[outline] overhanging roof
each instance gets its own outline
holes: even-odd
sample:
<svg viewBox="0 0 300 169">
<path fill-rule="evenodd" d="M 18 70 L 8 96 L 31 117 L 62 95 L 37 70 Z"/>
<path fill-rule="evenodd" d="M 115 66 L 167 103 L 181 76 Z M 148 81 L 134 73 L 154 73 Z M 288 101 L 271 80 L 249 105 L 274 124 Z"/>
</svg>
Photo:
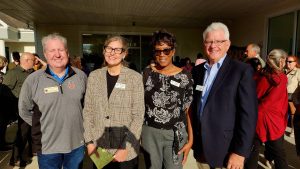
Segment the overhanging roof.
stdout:
<svg viewBox="0 0 300 169">
<path fill-rule="evenodd" d="M 92 25 L 115 26 L 132 26 L 132 25 L 148 27 L 187 27 L 196 28 L 205 25 L 209 22 L 216 20 L 230 22 L 235 19 L 267 11 L 269 7 L 275 5 L 280 6 L 281 3 L 295 0 L 0 0 L 0 11 L 21 21 L 32 26 L 35 24 L 57 24 L 80 25 Z"/>
</svg>

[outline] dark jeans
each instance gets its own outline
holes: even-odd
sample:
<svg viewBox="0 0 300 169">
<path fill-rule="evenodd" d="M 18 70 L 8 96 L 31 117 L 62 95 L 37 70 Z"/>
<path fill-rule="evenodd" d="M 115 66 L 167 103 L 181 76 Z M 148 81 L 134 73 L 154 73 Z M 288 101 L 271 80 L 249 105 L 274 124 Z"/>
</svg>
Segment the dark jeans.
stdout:
<svg viewBox="0 0 300 169">
<path fill-rule="evenodd" d="M 22 162 L 24 162 L 26 160 L 27 156 L 32 156 L 32 147 L 31 130 L 31 126 L 24 121 L 24 120 L 19 117 L 18 120 L 18 128 L 16 138 L 13 147 L 12 155 L 10 161 L 11 164 L 13 164 L 18 160 L 20 160 Z M 25 154 L 25 148 L 28 141 L 28 150 L 29 150 L 28 154 Z"/>
<path fill-rule="evenodd" d="M 111 162 L 102 169 L 138 169 L 138 157 L 135 158 L 129 161 L 122 162 L 118 163 L 120 162 Z M 94 165 L 93 164 L 93 169 L 97 169 L 98 168 Z"/>
<path fill-rule="evenodd" d="M 296 150 L 298 156 L 300 156 L 300 115 L 296 114 L 295 113 L 294 120 L 294 132 L 295 136 Z"/>
<path fill-rule="evenodd" d="M 257 137 L 258 136 L 256 136 L 253 141 L 253 143 L 250 156 L 245 160 L 244 169 L 257 169 L 258 167 L 259 153 L 260 147 L 262 143 L 260 141 Z"/>
<path fill-rule="evenodd" d="M 63 168 L 66 169 L 79 169 L 84 156 L 84 150 L 85 150 L 84 146 L 82 146 L 73 150 L 69 153 L 60 153 L 48 154 L 44 154 L 38 153 L 38 160 L 39 168 L 42 169 L 61 169 L 63 165 Z"/>
<path fill-rule="evenodd" d="M 272 161 L 274 160 L 275 165 L 275 169 L 288 169 L 288 165 L 286 160 L 286 156 L 284 148 L 284 135 L 279 138 L 280 139 L 265 142 L 265 150 L 264 155 L 265 153 L 265 157 L 268 161 Z M 254 142 L 252 151 L 249 158 L 246 161 L 244 169 L 251 169 L 256 166 L 257 169 L 257 166 L 260 146 L 262 145 L 261 141 L 256 137 Z"/>
</svg>

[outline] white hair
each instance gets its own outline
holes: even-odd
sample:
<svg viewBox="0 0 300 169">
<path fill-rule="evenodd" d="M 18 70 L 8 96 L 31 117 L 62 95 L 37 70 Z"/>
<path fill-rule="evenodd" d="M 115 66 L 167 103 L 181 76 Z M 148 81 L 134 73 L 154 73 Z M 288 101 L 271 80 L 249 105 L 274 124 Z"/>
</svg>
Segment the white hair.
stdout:
<svg viewBox="0 0 300 169">
<path fill-rule="evenodd" d="M 57 39 L 61 41 L 64 45 L 65 49 L 67 49 L 67 39 L 59 34 L 60 33 L 54 33 L 50 34 L 46 36 L 43 37 L 42 40 L 43 51 L 45 51 L 46 44 L 48 40 L 52 40 Z"/>
<path fill-rule="evenodd" d="M 280 49 L 274 49 L 271 51 L 270 52 L 267 57 L 267 64 L 272 68 L 277 70 L 281 70 L 280 65 L 281 58 L 282 59 L 286 59 L 288 55 L 287 54 L 284 50 Z"/>
<path fill-rule="evenodd" d="M 259 45 L 258 45 L 254 43 L 250 43 L 252 44 L 248 44 L 250 45 L 252 50 L 256 52 L 256 54 L 258 54 L 259 56 L 260 52 L 260 48 Z"/>
<path fill-rule="evenodd" d="M 203 33 L 203 40 L 205 40 L 207 33 L 214 31 L 221 30 L 224 32 L 225 40 L 229 40 L 229 36 L 230 36 L 228 28 L 226 25 L 220 22 L 214 22 L 212 23 L 207 27 Z"/>
</svg>

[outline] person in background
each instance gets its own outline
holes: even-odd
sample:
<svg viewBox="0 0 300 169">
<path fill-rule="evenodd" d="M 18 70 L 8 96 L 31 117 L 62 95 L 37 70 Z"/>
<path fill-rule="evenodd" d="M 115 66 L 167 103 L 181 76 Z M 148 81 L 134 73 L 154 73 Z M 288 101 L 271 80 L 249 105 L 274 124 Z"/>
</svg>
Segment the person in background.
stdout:
<svg viewBox="0 0 300 169">
<path fill-rule="evenodd" d="M 105 149 L 112 154 L 113 154 L 114 160 L 104 167 L 104 169 L 138 169 L 139 142 L 141 133 L 145 107 L 144 106 L 144 92 L 142 76 L 134 70 L 127 68 L 124 60 L 128 54 L 128 43 L 122 36 L 113 36 L 108 38 L 107 38 L 104 44 L 103 53 L 105 61 L 105 67 L 96 70 L 90 73 L 88 80 L 87 88 L 83 113 L 84 123 L 84 134 L 88 155 L 94 154 L 98 155 L 96 149 L 99 147 Z"/>
<path fill-rule="evenodd" d="M 300 88 L 299 85 L 292 96 L 292 100 L 294 104 L 295 108 L 294 120 L 293 121 L 294 131 L 295 143 L 296 147 L 296 152 L 299 159 L 300 159 Z"/>
<path fill-rule="evenodd" d="M 87 78 L 84 72 L 69 65 L 69 57 L 66 38 L 56 33 L 52 33 L 42 38 L 43 52 L 48 64 L 46 69 L 40 69 L 28 76 L 22 87 L 19 99 L 19 113 L 22 119 L 32 127 L 33 152 L 37 153 L 38 164 L 40 169 L 59 169 L 63 168 L 72 169 L 78 169 L 83 159 L 84 155 L 83 119 L 82 116 L 83 101 L 86 88 L 86 82 Z"/>
<path fill-rule="evenodd" d="M 46 69 L 47 65 L 47 63 L 41 59 L 40 58 L 38 54 L 34 53 L 33 54 L 35 57 L 35 63 L 33 68 L 35 71 L 41 69 L 41 68 Z"/>
<path fill-rule="evenodd" d="M 291 124 L 291 131 L 289 136 L 292 137 L 294 137 L 294 126 L 293 124 L 294 116 L 296 109 L 294 104 L 292 100 L 292 96 L 297 88 L 300 86 L 300 71 L 298 62 L 298 58 L 295 56 L 288 56 L 286 62 L 286 67 L 285 72 L 287 76 L 288 80 L 287 90 L 288 94 L 289 105 L 289 109 Z"/>
<path fill-rule="evenodd" d="M 192 72 L 194 83 L 194 90 L 193 101 L 191 107 L 193 111 L 192 121 L 194 134 L 194 146 L 193 144 L 194 155 L 199 169 L 219 168 L 236 169 L 242 169 L 244 164 L 244 160 L 249 156 L 255 132 L 255 128 L 257 119 L 257 99 L 255 91 L 255 83 L 253 79 L 253 70 L 249 65 L 233 59 L 227 53 L 231 43 L 229 37 L 229 30 L 225 24 L 218 22 L 214 22 L 207 27 L 203 33 L 203 39 L 204 47 L 208 61 L 195 67 Z"/>
<path fill-rule="evenodd" d="M 267 55 L 267 64 L 265 68 L 264 67 L 260 73 L 260 77 L 256 80 L 257 84 L 256 91 L 258 99 L 258 117 L 256 129 L 257 138 L 260 143 L 260 146 L 263 142 L 265 145 L 265 158 L 270 162 L 274 160 L 276 169 L 287 169 L 288 167 L 285 154 L 284 145 L 284 135 L 287 124 L 288 97 L 287 90 L 287 86 L 288 80 L 283 70 L 286 60 L 287 56 L 286 52 L 280 49 L 274 49 Z M 256 147 L 258 150 L 254 156 L 256 160 L 255 164 L 257 167 L 259 152 L 259 147 Z"/>
<path fill-rule="evenodd" d="M 183 67 L 181 67 L 182 69 L 187 71 L 190 72 L 192 71 L 193 66 L 191 62 L 191 59 L 189 57 L 185 57 L 187 58 L 184 58 L 185 63 Z"/>
<path fill-rule="evenodd" d="M 4 70 L 7 65 L 8 65 L 8 61 L 6 57 L 0 55 L 0 84 L 2 84 L 3 80 L 4 73 L 3 72 L 3 68 Z"/>
<path fill-rule="evenodd" d="M 146 110 L 143 127 L 141 143 L 144 153 L 146 168 L 155 169 L 160 169 L 162 166 L 166 169 L 181 169 L 185 163 L 193 142 L 193 137 L 189 113 L 188 112 L 190 104 L 192 100 L 192 89 L 193 81 L 189 72 L 173 65 L 172 60 L 175 53 L 176 41 L 174 36 L 165 30 L 155 31 L 152 37 L 152 42 L 156 63 L 155 67 L 146 68 L 143 74 L 145 93 L 145 104 Z"/>
<path fill-rule="evenodd" d="M 11 98 L 11 110 L 13 110 L 9 113 L 16 115 L 14 116 L 17 116 L 18 122 L 18 127 L 16 137 L 14 144 L 12 155 L 10 159 L 10 163 L 8 163 L 12 166 L 18 165 L 22 167 L 26 166 L 26 161 L 27 155 L 25 151 L 24 151 L 27 143 L 28 141 L 29 147 L 29 156 L 32 156 L 31 139 L 31 129 L 29 125 L 23 120 L 18 116 L 18 100 L 20 95 L 20 91 L 23 84 L 25 80 L 33 71 L 34 61 L 35 59 L 33 54 L 26 52 L 24 52 L 21 56 L 20 60 L 20 64 L 15 67 L 14 69 L 10 69 L 4 77 L 3 84 L 7 86 L 11 91 L 13 94 L 13 98 Z"/>
<path fill-rule="evenodd" d="M 260 49 L 259 45 L 252 43 L 248 45 L 247 46 L 245 51 L 245 55 L 247 56 L 245 60 L 246 62 L 248 59 L 255 58 L 259 59 L 260 62 L 262 66 L 262 68 L 264 68 L 266 64 L 264 60 L 260 57 Z"/>
<path fill-rule="evenodd" d="M 8 59 L 7 61 L 6 57 L 0 55 L 0 101 L 1 105 L 0 110 L 0 151 L 7 151 L 11 149 L 12 148 L 10 144 L 6 142 L 6 134 L 7 124 L 8 124 L 10 119 L 8 111 L 9 113 L 8 107 L 10 107 L 6 105 L 10 104 L 6 101 L 9 100 L 5 97 L 7 97 L 7 93 L 10 93 L 6 86 L 2 84 L 3 80 L 4 73 L 1 71 L 7 66 L 8 62 Z"/>
<path fill-rule="evenodd" d="M 16 66 L 20 64 L 20 56 L 19 52 L 15 51 L 13 52 L 12 53 L 13 62 L 10 62 L 8 65 L 8 70 L 14 69 Z"/>
<path fill-rule="evenodd" d="M 205 60 L 202 54 L 203 53 L 198 53 L 197 56 L 197 58 L 195 62 L 195 66 L 196 66 L 202 63 L 206 62 L 206 58 Z"/>
<path fill-rule="evenodd" d="M 70 64 L 74 67 L 78 68 L 78 69 L 82 70 L 81 59 L 81 57 L 79 56 L 74 56 L 70 58 Z"/>
</svg>

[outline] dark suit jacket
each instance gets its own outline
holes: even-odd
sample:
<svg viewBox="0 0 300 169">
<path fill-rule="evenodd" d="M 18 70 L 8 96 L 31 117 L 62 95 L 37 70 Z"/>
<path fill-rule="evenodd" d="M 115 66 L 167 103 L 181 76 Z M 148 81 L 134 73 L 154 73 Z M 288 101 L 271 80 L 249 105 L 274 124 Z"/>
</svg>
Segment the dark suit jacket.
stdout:
<svg viewBox="0 0 300 169">
<path fill-rule="evenodd" d="M 233 59 L 227 56 L 224 61 L 214 81 L 206 103 L 203 112 L 201 120 L 197 116 L 199 108 L 199 103 L 202 92 L 198 90 L 197 85 L 202 86 L 205 73 L 204 63 L 194 67 L 192 73 L 194 81 L 194 91 L 192 107 L 192 121 L 194 133 L 194 143 L 193 147 L 194 151 L 194 155 L 196 159 L 200 159 L 200 157 L 204 157 L 208 164 L 213 167 L 217 167 L 226 166 L 228 155 L 232 152 L 247 157 L 249 156 L 255 131 L 257 116 L 257 100 L 255 87 L 255 83 L 252 77 L 253 71 L 251 67 L 246 64 Z"/>
</svg>

